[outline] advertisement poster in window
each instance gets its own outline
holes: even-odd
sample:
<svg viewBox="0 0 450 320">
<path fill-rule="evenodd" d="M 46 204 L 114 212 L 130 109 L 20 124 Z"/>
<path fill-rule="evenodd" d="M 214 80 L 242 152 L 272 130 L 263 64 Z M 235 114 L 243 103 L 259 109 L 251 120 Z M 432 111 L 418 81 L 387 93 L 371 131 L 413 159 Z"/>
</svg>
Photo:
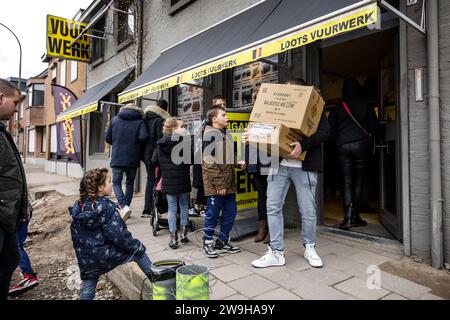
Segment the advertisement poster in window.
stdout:
<svg viewBox="0 0 450 320">
<path fill-rule="evenodd" d="M 203 83 L 203 79 L 200 79 L 193 82 L 194 86 L 189 85 L 185 84 L 179 85 L 177 89 L 177 106 L 178 116 L 181 117 L 189 133 L 190 134 L 194 134 L 194 126 L 195 122 L 200 123 L 202 119 L 203 111 L 203 89 L 200 87 Z"/>
<path fill-rule="evenodd" d="M 233 108 L 240 109 L 246 109 L 251 108 L 253 104 L 252 97 L 254 91 L 258 89 L 262 83 L 278 83 L 278 69 L 276 66 L 262 62 L 255 62 L 243 66 L 237 67 L 233 69 Z M 278 64 L 278 55 L 274 55 L 266 59 Z"/>
</svg>

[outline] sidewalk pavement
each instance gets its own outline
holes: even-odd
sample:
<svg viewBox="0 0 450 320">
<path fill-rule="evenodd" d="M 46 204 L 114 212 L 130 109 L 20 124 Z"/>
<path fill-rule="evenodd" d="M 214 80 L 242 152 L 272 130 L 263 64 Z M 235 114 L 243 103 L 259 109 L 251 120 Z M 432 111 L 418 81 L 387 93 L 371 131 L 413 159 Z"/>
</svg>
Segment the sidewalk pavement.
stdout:
<svg viewBox="0 0 450 320">
<path fill-rule="evenodd" d="M 182 259 L 187 264 L 197 264 L 207 266 L 209 270 L 210 298 L 215 300 L 230 299 L 257 300 L 262 299 L 285 300 L 318 299 L 323 300 L 386 299 L 450 299 L 449 287 L 450 279 L 448 272 L 421 265 L 425 269 L 431 280 L 425 283 L 417 273 L 402 270 L 413 270 L 418 264 L 402 256 L 402 247 L 399 242 L 381 239 L 374 241 L 335 234 L 327 228 L 318 227 L 317 238 L 317 251 L 323 260 L 325 267 L 318 269 L 312 268 L 303 257 L 304 250 L 300 243 L 300 229 L 285 229 L 285 240 L 286 266 L 273 268 L 256 269 L 251 266 L 251 261 L 259 257 L 267 251 L 266 245 L 253 242 L 253 236 L 232 244 L 241 246 L 242 252 L 230 255 L 223 255 L 216 259 L 205 258 L 202 249 L 202 236 L 203 218 L 191 218 L 198 229 L 189 235 L 190 243 L 181 245 L 175 250 L 168 248 L 169 236 L 168 230 L 160 230 L 155 238 L 152 234 L 149 218 L 139 218 L 144 205 L 143 193 L 135 195 L 132 204 L 133 213 L 127 223 L 129 229 L 134 236 L 143 242 L 150 257 L 153 262 L 169 259 Z M 151 299 L 151 285 L 135 263 L 121 266 L 110 272 L 108 276 L 128 299 Z M 51 189 L 66 195 L 78 194 L 79 180 L 43 172 L 43 168 L 26 165 L 29 186 L 31 191 Z M 400 264 L 400 272 L 392 272 Z"/>
</svg>

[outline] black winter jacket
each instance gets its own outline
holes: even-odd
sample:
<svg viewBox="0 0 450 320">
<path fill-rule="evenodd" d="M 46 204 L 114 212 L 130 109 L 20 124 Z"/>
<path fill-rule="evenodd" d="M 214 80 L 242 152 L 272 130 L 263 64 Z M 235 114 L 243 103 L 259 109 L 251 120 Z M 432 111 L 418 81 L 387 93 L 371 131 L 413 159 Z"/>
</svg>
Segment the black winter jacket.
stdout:
<svg viewBox="0 0 450 320">
<path fill-rule="evenodd" d="M 143 114 L 140 108 L 133 106 L 123 106 L 118 115 L 112 119 L 107 131 L 105 138 L 106 142 L 112 145 L 112 150 L 110 166 L 113 167 L 138 167 L 141 159 L 144 146 L 148 138 L 147 130 L 143 121 Z"/>
<path fill-rule="evenodd" d="M 372 135 L 376 132 L 377 120 L 374 109 L 370 106 L 363 92 L 362 88 L 356 80 L 352 79 L 346 79 L 344 83 L 343 92 L 343 101 L 334 107 L 330 114 L 329 119 L 331 130 L 331 137 L 333 138 L 335 146 L 358 141 L 366 141 L 371 139 L 364 132 L 352 119 L 343 106 L 343 102 L 345 102 L 351 113 L 363 128 L 371 135 Z"/>
<path fill-rule="evenodd" d="M 157 141 L 163 137 L 163 131 L 162 133 L 164 122 L 171 115 L 161 108 L 160 107 L 151 105 L 144 108 L 144 120 L 149 136 L 143 154 L 142 161 L 148 166 L 151 162 L 153 153 L 156 147 Z"/>
<path fill-rule="evenodd" d="M 302 163 L 302 169 L 306 171 L 312 171 L 321 172 L 323 169 L 323 158 L 322 143 L 327 141 L 329 137 L 330 133 L 330 126 L 328 122 L 324 111 L 321 117 L 317 131 L 312 135 L 300 141 L 301 146 L 303 151 L 307 151 L 305 159 Z"/>
<path fill-rule="evenodd" d="M 0 121 L 0 227 L 6 234 L 11 234 L 16 232 L 21 218 L 25 216 L 28 208 L 27 185 L 25 173 L 20 156 L 12 137 L 9 132 L 7 132 L 4 124 Z"/>
<path fill-rule="evenodd" d="M 160 166 L 162 181 L 162 193 L 173 195 L 177 194 L 186 193 L 191 191 L 190 169 L 190 165 L 192 162 L 192 151 L 191 144 L 187 143 L 186 148 L 189 148 L 189 154 L 187 159 L 185 159 L 182 147 L 183 141 L 189 142 L 183 139 L 188 139 L 187 137 L 183 137 L 173 134 L 167 135 L 157 141 L 156 149 L 153 155 L 153 166 Z M 182 150 L 176 155 L 179 155 L 180 164 L 175 164 L 172 160 L 171 156 L 173 148 L 177 146 Z"/>
</svg>

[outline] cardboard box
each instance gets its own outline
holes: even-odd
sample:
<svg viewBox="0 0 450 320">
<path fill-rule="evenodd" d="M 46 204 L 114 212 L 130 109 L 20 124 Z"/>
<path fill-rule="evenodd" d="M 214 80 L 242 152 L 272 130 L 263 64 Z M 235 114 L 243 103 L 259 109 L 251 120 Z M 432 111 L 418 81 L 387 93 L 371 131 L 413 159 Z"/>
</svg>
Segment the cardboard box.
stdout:
<svg viewBox="0 0 450 320">
<path fill-rule="evenodd" d="M 300 141 L 302 137 L 299 131 L 294 129 L 291 129 L 282 124 L 271 124 L 250 122 L 247 127 L 249 140 L 250 143 L 258 143 L 259 148 L 267 149 L 271 154 L 275 154 L 283 158 L 288 158 L 288 156 L 294 148 L 289 145 L 294 142 Z M 296 160 L 305 160 L 306 152 L 305 150 Z"/>
<path fill-rule="evenodd" d="M 317 129 L 325 103 L 318 91 L 312 86 L 307 86 L 291 85 L 262 83 L 249 120 L 253 122 L 262 123 L 283 124 L 289 128 L 298 130 L 304 136 L 308 137 L 315 133 Z"/>
</svg>

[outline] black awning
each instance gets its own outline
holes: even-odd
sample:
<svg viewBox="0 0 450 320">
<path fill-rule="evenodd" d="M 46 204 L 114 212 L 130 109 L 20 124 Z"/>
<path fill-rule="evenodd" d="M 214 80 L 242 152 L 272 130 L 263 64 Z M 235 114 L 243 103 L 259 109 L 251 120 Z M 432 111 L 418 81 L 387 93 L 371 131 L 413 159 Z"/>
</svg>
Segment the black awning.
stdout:
<svg viewBox="0 0 450 320">
<path fill-rule="evenodd" d="M 84 114 L 97 110 L 98 106 L 98 102 L 111 92 L 113 90 L 123 83 L 123 82 L 130 74 L 134 69 L 134 67 L 124 70 L 109 78 L 87 89 L 85 93 L 68 108 L 57 117 L 57 122 L 65 120 Z"/>
<path fill-rule="evenodd" d="M 264 57 L 298 47 L 317 40 L 326 38 L 375 23 L 377 19 L 378 8 L 375 0 L 356 1 L 352 0 L 266 0 L 164 51 L 149 68 L 144 71 L 136 80 L 119 95 L 119 102 L 128 101 L 135 98 L 172 87 L 178 84 L 201 78 L 225 69 L 248 63 Z M 281 41 L 287 41 L 284 45 Z"/>
</svg>

